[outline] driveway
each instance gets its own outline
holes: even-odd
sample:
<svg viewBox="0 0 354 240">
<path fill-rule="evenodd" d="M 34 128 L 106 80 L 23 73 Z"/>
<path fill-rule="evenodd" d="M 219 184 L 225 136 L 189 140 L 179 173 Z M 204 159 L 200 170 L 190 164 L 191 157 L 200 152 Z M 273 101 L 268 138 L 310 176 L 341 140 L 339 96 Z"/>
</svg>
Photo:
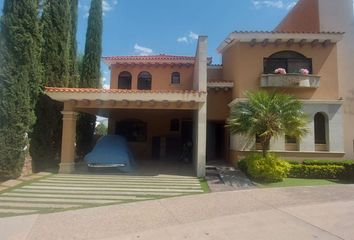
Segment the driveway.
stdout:
<svg viewBox="0 0 354 240">
<path fill-rule="evenodd" d="M 302 239 L 354 239 L 354 185 L 307 187 L 272 189 L 256 189 L 185 196 L 181 197 L 114 205 L 47 214 L 41 214 L 4 218 L 0 219 L 0 239 L 24 239 L 28 240 L 47 239 L 91 239 L 118 240 L 139 239 L 217 239 L 223 240 L 234 239 L 269 239 L 273 240 Z"/>
<path fill-rule="evenodd" d="M 146 176 L 122 175 L 76 174 L 64 175 L 66 174 L 55 174 L 23 185 L 0 194 L 0 217 L 5 217 L 24 214 L 43 213 L 106 205 L 132 202 L 137 201 L 150 200 L 183 195 L 194 194 L 203 192 L 199 181 L 196 177 L 172 175 L 150 175 Z"/>
</svg>

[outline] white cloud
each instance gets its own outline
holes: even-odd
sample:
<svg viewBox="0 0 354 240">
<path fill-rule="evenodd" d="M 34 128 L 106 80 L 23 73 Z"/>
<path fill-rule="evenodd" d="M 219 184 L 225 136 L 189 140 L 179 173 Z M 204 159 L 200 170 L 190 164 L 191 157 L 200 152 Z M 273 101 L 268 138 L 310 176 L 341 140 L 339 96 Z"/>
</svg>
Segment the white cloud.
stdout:
<svg viewBox="0 0 354 240">
<path fill-rule="evenodd" d="M 118 1 L 116 0 L 103 0 L 102 2 L 102 6 L 103 14 L 105 14 L 105 13 L 113 10 L 114 8 L 118 3 Z"/>
<path fill-rule="evenodd" d="M 115 6 L 118 4 L 118 0 L 102 0 L 102 12 L 104 17 L 107 12 L 114 10 Z M 78 7 L 83 11 L 83 15 L 84 17 L 88 17 L 89 16 L 90 2 L 91 1 L 85 0 L 79 0 L 79 2 Z"/>
<path fill-rule="evenodd" d="M 177 38 L 177 42 L 183 43 L 182 42 L 188 43 L 188 39 L 185 35 L 184 37 L 181 37 Z"/>
<path fill-rule="evenodd" d="M 139 55 L 142 56 L 146 56 L 151 55 L 155 52 L 150 48 L 144 47 L 137 44 L 135 44 L 134 47 L 134 52 Z"/>
<path fill-rule="evenodd" d="M 256 9 L 260 9 L 264 7 L 269 8 L 273 8 L 290 10 L 292 8 L 296 5 L 297 1 L 291 0 L 292 1 L 286 0 L 252 0 L 253 5 Z"/>
<path fill-rule="evenodd" d="M 177 37 L 177 42 L 182 43 L 190 43 L 196 40 L 197 40 L 199 35 L 191 31 L 187 34 L 187 35 L 179 37 L 178 39 Z"/>
<path fill-rule="evenodd" d="M 193 40 L 197 40 L 198 38 L 198 34 L 195 33 L 191 31 L 188 35 L 189 39 Z"/>
</svg>

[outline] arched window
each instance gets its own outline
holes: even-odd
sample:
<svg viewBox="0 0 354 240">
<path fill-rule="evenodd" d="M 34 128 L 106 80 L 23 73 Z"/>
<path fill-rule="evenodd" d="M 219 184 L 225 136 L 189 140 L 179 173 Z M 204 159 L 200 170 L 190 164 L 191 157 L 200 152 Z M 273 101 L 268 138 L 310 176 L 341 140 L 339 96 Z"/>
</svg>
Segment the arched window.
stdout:
<svg viewBox="0 0 354 240">
<path fill-rule="evenodd" d="M 150 73 L 145 71 L 143 72 L 141 72 L 138 76 L 138 81 L 137 88 L 140 90 L 151 90 L 152 82 L 152 77 Z"/>
<path fill-rule="evenodd" d="M 294 73 L 298 74 L 301 68 L 302 69 L 307 69 L 311 75 L 312 71 L 312 59 L 308 58 L 301 54 L 293 51 L 282 51 L 273 54 L 269 57 L 268 58 L 264 58 L 264 73 L 267 74 L 272 74 L 278 68 L 283 68 L 285 69 L 287 73 Z"/>
<path fill-rule="evenodd" d="M 131 86 L 132 76 L 129 72 L 125 71 L 119 74 L 118 81 L 118 89 L 131 89 Z"/>
<path fill-rule="evenodd" d="M 314 126 L 315 140 L 315 144 L 327 144 L 327 132 L 326 134 L 327 129 L 326 124 L 327 126 L 326 120 L 327 122 L 326 118 L 323 113 L 317 113 L 314 117 Z"/>
<path fill-rule="evenodd" d="M 180 73 L 178 72 L 173 72 L 171 75 L 171 84 L 180 84 Z"/>
</svg>

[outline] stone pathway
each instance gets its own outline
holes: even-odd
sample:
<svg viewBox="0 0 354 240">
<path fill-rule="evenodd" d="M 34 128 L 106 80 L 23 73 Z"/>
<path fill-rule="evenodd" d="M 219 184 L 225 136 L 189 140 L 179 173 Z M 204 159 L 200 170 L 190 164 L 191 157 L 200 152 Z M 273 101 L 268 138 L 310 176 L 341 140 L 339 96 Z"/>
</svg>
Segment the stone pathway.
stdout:
<svg viewBox="0 0 354 240">
<path fill-rule="evenodd" d="M 249 178 L 240 170 L 233 167 L 223 166 L 211 166 L 207 168 L 207 174 L 206 179 L 210 188 L 212 192 L 231 191 L 247 189 L 255 188 L 255 186 Z"/>
<path fill-rule="evenodd" d="M 62 174 L 57 174 L 34 181 L 28 184 L 23 184 L 0 194 L 0 217 L 37 213 L 46 213 L 56 211 L 89 207 L 147 200 L 176 196 L 203 193 L 198 179 L 194 177 L 169 175 L 145 176 L 113 175 L 102 175 L 72 174 L 68 175 Z"/>
</svg>

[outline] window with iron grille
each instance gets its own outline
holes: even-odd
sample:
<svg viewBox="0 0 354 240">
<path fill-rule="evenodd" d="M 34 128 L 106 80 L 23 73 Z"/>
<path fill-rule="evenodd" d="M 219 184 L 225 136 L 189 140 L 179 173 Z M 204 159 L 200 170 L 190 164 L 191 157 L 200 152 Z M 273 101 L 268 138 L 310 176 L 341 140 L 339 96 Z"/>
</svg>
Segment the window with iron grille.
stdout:
<svg viewBox="0 0 354 240">
<path fill-rule="evenodd" d="M 298 74 L 300 70 L 301 69 L 305 69 L 309 70 L 309 73 L 312 74 L 312 60 L 311 58 L 307 58 L 301 54 L 293 51 L 283 51 L 274 54 L 267 58 L 264 58 L 264 74 L 273 74 L 275 70 L 279 68 L 283 68 L 285 69 L 287 73 L 291 74 L 292 73 Z"/>
</svg>

